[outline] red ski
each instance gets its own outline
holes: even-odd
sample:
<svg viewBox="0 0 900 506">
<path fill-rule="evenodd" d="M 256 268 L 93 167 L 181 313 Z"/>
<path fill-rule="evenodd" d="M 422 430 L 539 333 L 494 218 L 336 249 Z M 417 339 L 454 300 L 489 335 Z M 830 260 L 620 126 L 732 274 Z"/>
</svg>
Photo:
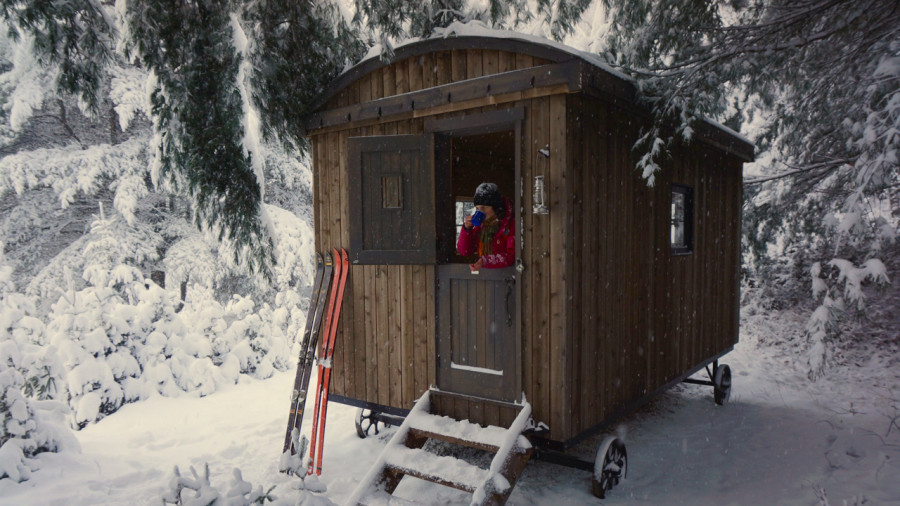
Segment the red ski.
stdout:
<svg viewBox="0 0 900 506">
<path fill-rule="evenodd" d="M 337 297 L 333 305 L 329 303 L 329 311 L 326 321 L 326 332 L 321 351 L 318 370 L 318 381 L 312 431 L 309 454 L 311 458 L 309 470 L 310 476 L 315 471 L 316 475 L 321 475 L 324 438 L 330 375 L 336 334 L 339 320 L 346 281 L 349 273 L 349 259 L 346 250 L 342 249 L 339 257 L 336 248 L 334 252 L 335 264 L 335 276 Z"/>
</svg>

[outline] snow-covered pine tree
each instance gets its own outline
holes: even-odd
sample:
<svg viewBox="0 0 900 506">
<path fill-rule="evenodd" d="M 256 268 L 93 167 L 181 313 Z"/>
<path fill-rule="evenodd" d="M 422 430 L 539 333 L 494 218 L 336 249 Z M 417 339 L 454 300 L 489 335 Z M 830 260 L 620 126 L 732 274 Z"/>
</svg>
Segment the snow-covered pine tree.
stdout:
<svg viewBox="0 0 900 506">
<path fill-rule="evenodd" d="M 881 212 L 869 212 L 868 206 L 885 198 L 890 188 L 897 185 L 900 112 L 900 11 L 892 0 L 868 0 L 852 4 L 831 0 L 800 2 L 788 0 L 757 0 L 746 2 L 659 0 L 606 0 L 612 27 L 608 38 L 611 61 L 639 77 L 641 97 L 654 108 L 655 126 L 642 138 L 640 167 L 651 182 L 666 144 L 690 139 L 695 115 L 703 115 L 740 128 L 741 121 L 750 122 L 759 147 L 770 150 L 762 159 L 783 187 L 761 200 L 777 205 L 760 221 L 781 221 L 781 228 L 799 222 L 797 214 L 809 211 L 811 197 L 820 204 L 814 212 L 841 216 L 808 224 L 819 232 L 831 228 L 832 248 L 839 238 L 860 231 L 873 244 L 888 231 L 878 227 Z M 748 182 L 763 183 L 763 178 Z"/>
<path fill-rule="evenodd" d="M 239 5 L 238 1 L 204 2 L 178 2 L 135 0 L 126 2 L 120 14 L 124 17 L 125 49 L 152 71 L 151 112 L 156 137 L 153 142 L 156 151 L 153 175 L 158 182 L 162 178 L 174 188 L 188 194 L 193 201 L 195 224 L 217 230 L 219 239 L 226 239 L 234 246 L 234 259 L 245 261 L 249 270 L 269 275 L 272 243 L 260 215 L 260 205 L 263 199 L 262 162 L 264 158 L 257 136 L 257 122 L 247 104 L 250 98 L 244 81 L 246 68 L 242 66 L 247 41 L 238 21 Z"/>
<path fill-rule="evenodd" d="M 98 114 L 103 100 L 101 91 L 106 81 L 106 67 L 113 61 L 116 31 L 113 21 L 101 3 L 90 0 L 71 0 L 57 1 L 39 0 L 23 2 L 19 0 L 1 0 L 0 5 L 0 16 L 9 23 L 9 33 L 14 39 L 26 34 L 33 39 L 32 46 L 38 59 L 57 68 L 56 86 L 60 94 L 74 94 L 80 98 L 86 110 L 93 114 Z"/>
<path fill-rule="evenodd" d="M 259 112 L 263 136 L 270 141 L 280 140 L 289 150 L 306 149 L 306 142 L 300 121 L 312 102 L 348 63 L 357 61 L 365 51 L 363 43 L 342 17 L 337 4 L 314 0 L 250 0 L 243 5 L 243 23 L 252 42 L 249 50 L 252 69 L 251 78 L 254 104 Z"/>
<path fill-rule="evenodd" d="M 0 243 L 0 479 L 8 478 L 18 481 L 29 479 L 31 468 L 26 461 L 40 452 L 56 451 L 63 447 L 77 448 L 77 444 L 62 422 L 69 411 L 64 403 L 46 399 L 52 398 L 60 386 L 60 370 L 51 367 L 57 364 L 48 363 L 46 349 L 39 346 L 43 333 L 43 324 L 33 316 L 33 303 L 26 297 L 14 292 L 14 285 L 11 280 L 11 267 L 5 262 Z"/>
<path fill-rule="evenodd" d="M 355 0 L 354 25 L 366 31 L 369 44 L 380 43 L 383 54 L 390 57 L 393 44 L 411 38 L 427 38 L 433 36 L 439 29 L 447 27 L 456 22 L 477 21 L 496 29 L 513 29 L 537 17 L 549 26 L 551 35 L 558 40 L 571 31 L 578 18 L 591 1 L 585 0 L 558 0 L 552 2 L 548 0 L 489 0 L 485 2 L 472 2 L 465 0 L 392 0 L 388 1 L 368 0 Z"/>
</svg>

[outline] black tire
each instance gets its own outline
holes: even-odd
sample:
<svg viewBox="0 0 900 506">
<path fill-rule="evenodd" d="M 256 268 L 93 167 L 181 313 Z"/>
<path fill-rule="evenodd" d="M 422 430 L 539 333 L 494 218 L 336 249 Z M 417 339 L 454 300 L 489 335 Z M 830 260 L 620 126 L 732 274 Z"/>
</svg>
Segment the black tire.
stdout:
<svg viewBox="0 0 900 506">
<path fill-rule="evenodd" d="M 717 367 L 715 372 L 713 381 L 714 385 L 714 400 L 717 405 L 723 405 L 729 401 L 731 393 L 732 381 L 732 376 L 730 367 L 724 364 Z"/>
<path fill-rule="evenodd" d="M 626 478 L 627 470 L 627 452 L 624 444 L 618 437 L 608 436 L 599 447 L 595 461 L 592 482 L 592 492 L 597 497 L 603 499 L 606 493 Z"/>
<path fill-rule="evenodd" d="M 384 423 L 379 421 L 377 417 L 378 413 L 367 409 L 360 408 L 357 412 L 355 423 L 356 430 L 358 437 L 364 439 L 370 436 L 379 434 L 381 429 L 385 427 Z"/>
</svg>

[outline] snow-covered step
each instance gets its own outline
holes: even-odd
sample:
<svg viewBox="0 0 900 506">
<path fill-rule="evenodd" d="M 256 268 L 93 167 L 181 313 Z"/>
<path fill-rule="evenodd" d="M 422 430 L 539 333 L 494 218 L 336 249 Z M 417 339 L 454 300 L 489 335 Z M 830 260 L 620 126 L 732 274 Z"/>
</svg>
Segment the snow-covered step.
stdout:
<svg viewBox="0 0 900 506">
<path fill-rule="evenodd" d="M 413 449 L 402 446 L 393 446 L 384 454 L 384 464 L 389 471 L 418 478 L 471 493 L 475 491 L 484 481 L 488 471 L 453 457 L 436 455 L 420 449 Z"/>
<path fill-rule="evenodd" d="M 405 475 L 472 493 L 472 505 L 504 504 L 531 456 L 531 445 L 522 434 L 531 415 L 531 406 L 526 402 L 517 407 L 518 413 L 508 429 L 493 426 L 485 427 L 469 422 L 431 413 L 431 391 L 426 391 L 413 408 L 366 476 L 359 484 L 347 504 L 383 504 L 385 499 L 391 501 L 391 495 Z M 495 452 L 489 469 L 483 469 L 457 458 L 430 453 L 423 448 L 429 438 Z"/>
<path fill-rule="evenodd" d="M 467 420 L 456 420 L 450 417 L 421 412 L 410 414 L 407 421 L 410 431 L 410 435 L 414 437 L 426 437 L 494 453 L 499 449 L 501 443 L 507 436 L 508 430 L 500 427 L 494 426 L 483 427 Z M 527 445 L 523 449 L 531 446 L 523 436 L 521 444 Z"/>
</svg>

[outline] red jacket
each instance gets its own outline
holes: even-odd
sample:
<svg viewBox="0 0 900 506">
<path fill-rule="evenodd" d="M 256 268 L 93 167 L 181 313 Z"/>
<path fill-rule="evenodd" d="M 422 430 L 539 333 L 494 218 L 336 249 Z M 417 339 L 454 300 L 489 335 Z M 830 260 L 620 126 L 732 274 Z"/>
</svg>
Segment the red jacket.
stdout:
<svg viewBox="0 0 900 506">
<path fill-rule="evenodd" d="M 474 227 L 470 230 L 463 226 L 457 243 L 457 250 L 460 255 L 465 256 L 472 255 L 477 251 L 483 260 L 483 268 L 499 268 L 511 266 L 515 260 L 515 246 L 513 209 L 509 199 L 503 198 L 506 209 L 505 217 L 500 222 L 499 228 L 492 241 L 492 251 L 490 255 L 483 254 L 483 247 L 481 243 L 481 226 Z"/>
</svg>

